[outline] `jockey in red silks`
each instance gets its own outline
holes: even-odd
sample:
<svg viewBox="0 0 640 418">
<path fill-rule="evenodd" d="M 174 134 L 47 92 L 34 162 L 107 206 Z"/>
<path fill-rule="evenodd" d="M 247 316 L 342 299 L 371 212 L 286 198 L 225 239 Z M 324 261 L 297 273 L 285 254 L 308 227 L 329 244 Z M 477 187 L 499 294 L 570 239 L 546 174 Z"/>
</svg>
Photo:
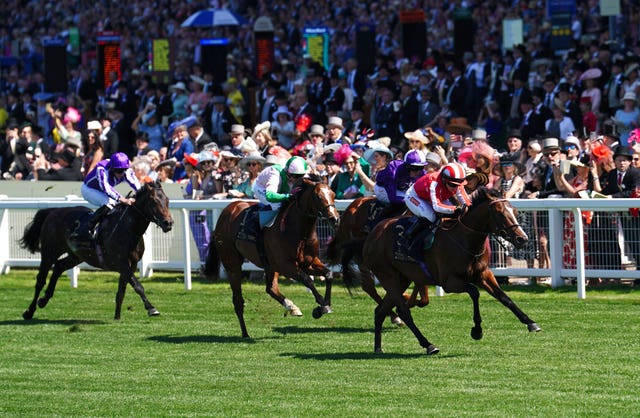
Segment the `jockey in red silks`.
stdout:
<svg viewBox="0 0 640 418">
<path fill-rule="evenodd" d="M 406 192 L 405 201 L 407 208 L 418 218 L 407 229 L 403 235 L 410 245 L 410 254 L 420 254 L 423 242 L 439 219 L 439 215 L 452 215 L 456 216 L 464 212 L 466 206 L 471 205 L 471 200 L 464 188 L 466 177 L 464 166 L 454 162 L 446 165 L 438 172 L 428 173 L 416 181 Z M 459 204 L 454 205 L 449 200 L 455 196 Z M 420 260 L 420 255 L 416 258 Z"/>
</svg>

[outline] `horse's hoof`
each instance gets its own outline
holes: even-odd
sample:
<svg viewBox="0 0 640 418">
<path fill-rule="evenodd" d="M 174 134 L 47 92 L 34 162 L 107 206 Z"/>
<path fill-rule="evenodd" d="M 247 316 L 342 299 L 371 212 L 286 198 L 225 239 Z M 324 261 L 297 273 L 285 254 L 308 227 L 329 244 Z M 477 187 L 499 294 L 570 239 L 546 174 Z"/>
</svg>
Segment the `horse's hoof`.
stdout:
<svg viewBox="0 0 640 418">
<path fill-rule="evenodd" d="M 148 316 L 159 316 L 160 314 L 160 312 L 155 308 L 150 308 L 152 309 L 148 309 Z"/>
<path fill-rule="evenodd" d="M 398 317 L 396 317 L 391 319 L 392 324 L 393 324 L 399 327 L 402 327 L 406 324 Z"/>
<path fill-rule="evenodd" d="M 26 320 L 31 320 L 33 318 L 34 312 L 28 311 L 30 310 L 25 310 L 22 315 L 23 319 Z"/>
<path fill-rule="evenodd" d="M 39 308 L 43 308 L 47 305 L 48 301 L 48 299 L 44 298 L 39 298 L 37 304 Z"/>
<path fill-rule="evenodd" d="M 294 306 L 288 307 L 285 311 L 284 316 L 292 316 L 299 317 L 303 316 L 303 315 L 301 311 L 297 306 L 293 305 Z"/>
<path fill-rule="evenodd" d="M 471 336 L 474 340 L 478 340 L 482 339 L 483 335 L 483 331 L 481 327 L 473 327 L 471 330 Z"/>
<path fill-rule="evenodd" d="M 541 327 L 539 327 L 537 323 L 534 322 L 527 325 L 529 332 L 539 332 L 541 331 Z"/>
<path fill-rule="evenodd" d="M 324 314 L 327 314 L 332 313 L 332 308 L 328 305 L 324 305 L 326 306 L 319 306 L 313 309 L 312 313 L 313 319 L 317 319 L 321 318 Z"/>
<path fill-rule="evenodd" d="M 385 352 L 380 348 L 375 348 L 374 351 L 375 354 L 382 354 Z"/>
<path fill-rule="evenodd" d="M 430 344 L 426 349 L 427 356 L 428 355 L 434 355 L 439 353 L 439 348 L 432 344 Z"/>
</svg>

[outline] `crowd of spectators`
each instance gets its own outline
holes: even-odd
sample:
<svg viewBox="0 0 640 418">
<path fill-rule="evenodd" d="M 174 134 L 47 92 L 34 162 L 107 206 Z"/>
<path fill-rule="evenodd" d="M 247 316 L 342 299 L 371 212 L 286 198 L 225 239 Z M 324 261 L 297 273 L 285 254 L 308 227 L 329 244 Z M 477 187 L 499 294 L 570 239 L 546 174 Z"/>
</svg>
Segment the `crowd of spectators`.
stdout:
<svg viewBox="0 0 640 418">
<path fill-rule="evenodd" d="M 82 180 L 100 160 L 120 150 L 131 158 L 138 177 L 186 183 L 189 198 L 229 198 L 252 197 L 251 183 L 266 164 L 283 162 L 290 154 L 305 157 L 313 169 L 326 176 L 339 197 L 350 198 L 373 193 L 377 164 L 374 148 L 383 145 L 399 160 L 411 149 L 418 149 L 437 166 L 456 159 L 482 175 L 479 181 L 512 197 L 578 196 L 584 189 L 618 197 L 638 197 L 639 134 L 640 9 L 635 1 L 623 0 L 619 17 L 600 17 L 597 0 L 578 1 L 571 25 L 572 48 L 561 52 L 552 50 L 551 25 L 542 2 L 473 1 L 335 2 L 250 1 L 225 4 L 204 1 L 174 2 L 166 0 L 98 1 L 87 7 L 76 1 L 13 0 L 6 6 L 11 12 L 0 18 L 1 73 L 0 78 L 0 171 L 4 180 Z M 66 92 L 45 91 L 42 41 L 58 38 L 68 44 L 68 88 Z M 122 73 L 110 73 L 106 88 L 98 87 L 96 61 L 92 59 L 97 32 L 111 30 L 121 35 Z M 404 55 L 399 17 L 400 8 L 425 10 L 427 27 L 425 59 Z M 274 23 L 275 65 L 262 79 L 255 77 L 253 22 L 260 16 L 269 16 Z M 248 21 L 246 25 L 208 29 L 180 28 L 180 23 L 193 12 L 211 6 L 231 7 Z M 229 41 L 225 79 L 217 79 L 201 64 L 200 38 L 224 35 Z M 175 50 L 172 75 L 167 83 L 149 73 L 150 40 L 169 37 Z M 304 26 L 327 26 L 330 37 L 329 67 L 313 61 L 303 48 Z M 355 30 L 360 23 L 375 24 L 375 68 L 365 74 L 356 60 Z M 469 8 L 474 26 L 473 50 L 454 55 L 453 21 L 456 9 Z M 522 18 L 525 43 L 509 49 L 501 48 L 503 18 Z M 545 260 L 543 245 L 527 252 L 526 260 Z M 628 171 L 628 183 L 611 184 L 610 175 Z M 81 37 L 78 50 L 69 38 L 69 28 L 77 27 Z M 637 236 L 629 239 L 636 264 L 639 260 Z M 637 228 L 637 214 L 623 229 Z M 193 224 L 205 221 L 205 214 L 194 214 Z M 544 242 L 544 224 L 537 240 Z M 573 165 L 569 171 L 561 160 Z"/>
</svg>

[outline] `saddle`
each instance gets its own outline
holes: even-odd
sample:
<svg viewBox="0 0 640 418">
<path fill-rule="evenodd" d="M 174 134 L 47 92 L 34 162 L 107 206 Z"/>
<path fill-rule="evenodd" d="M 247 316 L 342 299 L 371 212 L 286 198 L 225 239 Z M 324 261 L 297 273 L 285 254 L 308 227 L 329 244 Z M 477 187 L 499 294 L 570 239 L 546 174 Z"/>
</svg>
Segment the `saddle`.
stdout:
<svg viewBox="0 0 640 418">
<path fill-rule="evenodd" d="M 365 232 L 368 233 L 381 221 L 388 218 L 399 215 L 404 211 L 405 207 L 404 205 L 392 204 L 385 203 L 380 201 L 376 199 L 369 207 L 368 213 L 364 228 Z"/>
<path fill-rule="evenodd" d="M 245 210 L 236 236 L 237 240 L 247 241 L 252 243 L 256 243 L 260 231 L 259 230 L 260 226 L 259 221 L 259 213 L 260 209 L 259 205 L 254 205 Z"/>
<path fill-rule="evenodd" d="M 411 253 L 410 248 L 411 243 L 405 236 L 405 230 L 415 221 L 415 217 L 406 217 L 398 219 L 394 226 L 395 238 L 393 246 L 393 254 L 395 260 L 404 262 L 421 263 L 421 254 Z M 416 247 L 427 251 L 433 244 L 435 236 L 435 225 L 434 227 L 426 228 L 429 230 L 422 231 L 417 234 L 416 238 L 422 238 L 422 245 Z"/>
</svg>

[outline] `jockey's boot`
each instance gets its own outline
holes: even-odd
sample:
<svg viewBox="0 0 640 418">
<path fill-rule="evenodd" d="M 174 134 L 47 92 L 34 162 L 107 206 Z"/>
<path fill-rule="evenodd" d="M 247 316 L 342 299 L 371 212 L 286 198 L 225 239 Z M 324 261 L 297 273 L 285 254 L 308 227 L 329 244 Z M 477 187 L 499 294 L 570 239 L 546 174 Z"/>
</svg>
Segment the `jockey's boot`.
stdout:
<svg viewBox="0 0 640 418">
<path fill-rule="evenodd" d="M 263 270 L 267 270 L 269 266 L 268 258 L 267 258 L 265 245 L 264 240 L 264 234 L 262 229 L 258 227 L 256 238 L 256 248 L 261 262 L 263 266 Z"/>
<path fill-rule="evenodd" d="M 70 239 L 76 242 L 83 247 L 91 247 L 91 243 L 93 236 L 94 229 L 99 222 L 104 218 L 111 208 L 107 205 L 103 205 L 95 211 L 91 215 L 85 222 L 80 222 L 74 231 L 70 236 Z"/>
<path fill-rule="evenodd" d="M 422 252 L 424 245 L 424 241 L 425 239 L 431 231 L 432 223 L 426 218 L 419 217 L 404 232 L 404 237 L 408 245 L 408 254 L 416 260 L 422 260 Z"/>
</svg>

